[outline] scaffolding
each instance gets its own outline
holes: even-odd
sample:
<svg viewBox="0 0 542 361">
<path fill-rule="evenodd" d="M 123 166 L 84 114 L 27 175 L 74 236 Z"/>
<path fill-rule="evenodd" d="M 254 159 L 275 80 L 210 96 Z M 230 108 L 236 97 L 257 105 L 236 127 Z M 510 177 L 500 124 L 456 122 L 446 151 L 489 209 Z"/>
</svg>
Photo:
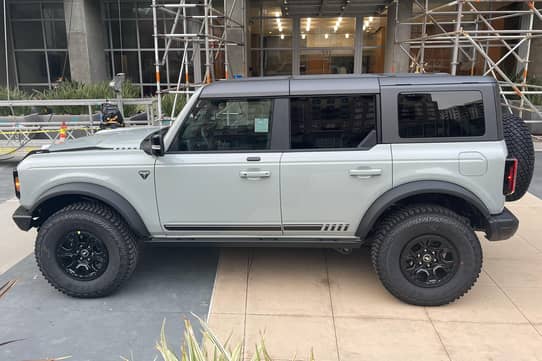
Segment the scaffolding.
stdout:
<svg viewBox="0 0 542 361">
<path fill-rule="evenodd" d="M 399 39 L 405 34 L 399 34 L 399 26 L 396 26 L 395 41 L 410 60 L 410 71 L 418 72 L 434 71 L 435 52 L 439 51 L 449 56 L 449 72 L 453 75 L 492 75 L 498 82 L 503 103 L 510 111 L 514 111 L 522 117 L 526 111 L 542 119 L 542 112 L 532 101 L 537 97 L 542 99 L 542 85 L 529 84 L 529 64 L 535 59 L 530 59 L 533 39 L 542 38 L 542 29 L 538 30 L 533 27 L 536 18 L 542 21 L 542 13 L 537 7 L 542 1 L 524 0 L 457 0 L 430 6 L 431 0 L 396 0 L 391 6 L 396 6 L 396 24 L 410 26 L 411 31 L 408 39 Z M 399 14 L 399 1 L 413 1 L 412 15 Z M 515 22 L 515 28 L 503 26 L 504 22 Z M 510 71 L 511 64 L 515 65 L 515 71 Z M 542 122 L 541 120 L 527 120 L 527 122 Z"/>
<path fill-rule="evenodd" d="M 220 0 L 221 9 L 213 5 L 213 0 L 179 0 L 177 4 L 166 0 L 152 0 L 153 29 L 154 43 L 156 87 L 158 120 L 162 120 L 164 116 L 162 109 L 162 95 L 167 94 L 174 94 L 173 106 L 170 117 L 174 117 L 176 106 L 181 96 L 187 99 L 200 87 L 218 79 L 217 71 L 221 73 L 223 79 L 230 79 L 233 75 L 230 59 L 230 47 L 240 47 L 244 53 L 244 22 L 235 20 L 232 16 L 234 11 L 238 5 L 238 0 Z M 171 88 L 162 88 L 160 74 L 167 61 L 171 43 L 176 40 L 182 41 L 184 47 L 176 86 Z M 158 15 L 161 11 L 174 16 L 170 32 L 160 33 L 158 29 Z M 203 77 L 201 77 L 200 60 L 200 48 L 204 54 L 204 66 Z M 161 41 L 165 45 L 160 48 Z"/>
</svg>

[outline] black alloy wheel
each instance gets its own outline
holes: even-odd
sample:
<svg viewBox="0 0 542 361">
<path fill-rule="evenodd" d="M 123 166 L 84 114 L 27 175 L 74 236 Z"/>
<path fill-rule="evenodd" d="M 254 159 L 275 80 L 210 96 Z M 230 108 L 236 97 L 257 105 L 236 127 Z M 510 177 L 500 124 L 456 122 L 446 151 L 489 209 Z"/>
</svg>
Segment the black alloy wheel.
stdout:
<svg viewBox="0 0 542 361">
<path fill-rule="evenodd" d="M 405 245 L 401 253 L 400 260 L 400 266 L 404 276 L 412 283 L 421 287 L 436 287 L 441 286 L 448 282 L 455 274 L 460 262 L 457 251 L 453 245 L 445 238 L 439 235 L 431 234 L 427 234 L 413 239 Z"/>
<path fill-rule="evenodd" d="M 64 272 L 75 280 L 86 281 L 91 281 L 101 276 L 107 268 L 109 260 L 109 255 L 105 244 L 91 232 L 78 230 L 67 233 L 58 244 L 56 250 L 56 258 L 59 265 Z"/>
</svg>

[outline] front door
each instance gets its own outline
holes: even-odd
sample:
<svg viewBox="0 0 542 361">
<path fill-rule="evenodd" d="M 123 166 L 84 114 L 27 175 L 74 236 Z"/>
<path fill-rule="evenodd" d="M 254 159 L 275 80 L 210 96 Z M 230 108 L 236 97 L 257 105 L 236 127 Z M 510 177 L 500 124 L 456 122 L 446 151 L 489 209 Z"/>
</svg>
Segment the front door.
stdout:
<svg viewBox="0 0 542 361">
<path fill-rule="evenodd" d="M 243 235 L 250 236 L 281 235 L 279 168 L 281 152 L 270 152 L 273 100 L 262 98 L 247 98 L 243 99 L 200 99 L 181 126 L 177 135 L 165 155 L 157 159 L 155 172 L 157 197 L 160 219 L 165 233 L 176 236 L 214 236 Z"/>
<path fill-rule="evenodd" d="M 377 129 L 377 104 L 375 95 L 339 95 L 335 96 L 293 97 L 290 100 L 290 151 L 284 153 L 281 162 L 281 186 L 284 236 L 308 236 L 333 239 L 354 237 L 362 215 L 379 196 L 392 187 L 392 167 L 391 148 L 389 144 L 378 144 Z"/>
</svg>

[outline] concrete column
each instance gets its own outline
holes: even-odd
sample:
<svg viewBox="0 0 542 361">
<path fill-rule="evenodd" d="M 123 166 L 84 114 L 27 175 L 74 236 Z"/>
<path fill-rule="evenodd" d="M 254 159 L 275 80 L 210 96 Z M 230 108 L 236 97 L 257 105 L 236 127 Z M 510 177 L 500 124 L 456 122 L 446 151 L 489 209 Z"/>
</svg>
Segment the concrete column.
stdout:
<svg viewBox="0 0 542 361">
<path fill-rule="evenodd" d="M 236 22 L 230 22 L 231 26 L 227 31 L 227 40 L 243 43 L 246 32 L 244 28 L 240 28 L 240 24 L 245 27 L 247 23 L 246 19 L 247 17 L 246 10 L 247 12 L 246 0 L 224 0 L 224 10 L 227 16 L 231 13 L 230 18 Z M 228 59 L 229 67 L 233 74 L 230 74 L 230 77 L 237 75 L 247 76 L 247 53 L 246 48 L 247 44 L 239 46 L 237 45 L 227 45 Z"/>
<path fill-rule="evenodd" d="M 105 29 L 101 15 L 100 6 L 100 1 L 88 0 L 65 0 L 64 5 L 68 43 L 71 76 L 72 80 L 80 81 L 84 83 L 88 83 L 106 80 L 107 78 L 106 61 L 104 49 L 105 45 L 104 36 Z"/>
<path fill-rule="evenodd" d="M 354 67 L 353 71 L 356 75 L 362 73 L 363 59 L 363 16 L 357 16 L 355 22 L 355 33 L 354 38 L 355 42 L 354 57 Z"/>
<path fill-rule="evenodd" d="M 394 0 L 388 7 L 386 41 L 386 47 L 384 68 L 386 72 L 403 73 L 409 71 L 409 58 L 405 52 L 400 47 L 400 43 L 409 39 L 411 35 L 411 25 L 397 24 L 396 20 L 403 21 L 412 16 L 412 0 Z M 397 12 L 396 3 L 399 2 L 398 13 Z M 409 47 L 405 45 L 405 49 L 409 50 Z"/>
</svg>

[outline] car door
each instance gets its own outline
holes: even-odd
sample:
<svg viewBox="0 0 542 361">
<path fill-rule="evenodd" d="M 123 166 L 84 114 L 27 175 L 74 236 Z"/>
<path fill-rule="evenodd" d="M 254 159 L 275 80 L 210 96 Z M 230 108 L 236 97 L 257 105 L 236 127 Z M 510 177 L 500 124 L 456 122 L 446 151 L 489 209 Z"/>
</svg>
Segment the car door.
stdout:
<svg viewBox="0 0 542 361">
<path fill-rule="evenodd" d="M 392 186 L 392 161 L 390 144 L 377 144 L 378 135 L 377 123 L 378 111 L 376 95 L 362 95 L 304 96 L 290 97 L 290 150 L 284 153 L 281 162 L 281 187 L 283 224 L 285 236 L 311 236 L 326 238 L 353 237 L 362 216 L 372 203 L 382 194 Z"/>
<path fill-rule="evenodd" d="M 204 98 L 199 100 L 181 125 L 165 155 L 157 159 L 155 169 L 157 200 L 161 224 L 166 235 L 198 237 L 238 235 L 255 236 L 282 234 L 281 227 L 279 186 L 279 164 L 281 153 L 270 150 L 274 99 L 265 98 L 248 98 L 230 99 Z"/>
</svg>

